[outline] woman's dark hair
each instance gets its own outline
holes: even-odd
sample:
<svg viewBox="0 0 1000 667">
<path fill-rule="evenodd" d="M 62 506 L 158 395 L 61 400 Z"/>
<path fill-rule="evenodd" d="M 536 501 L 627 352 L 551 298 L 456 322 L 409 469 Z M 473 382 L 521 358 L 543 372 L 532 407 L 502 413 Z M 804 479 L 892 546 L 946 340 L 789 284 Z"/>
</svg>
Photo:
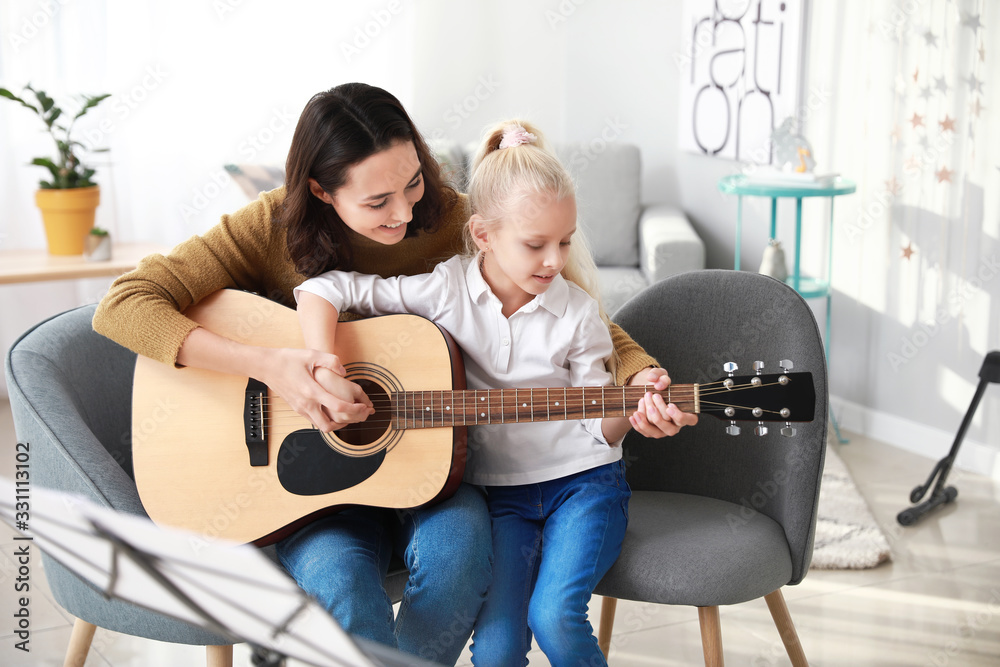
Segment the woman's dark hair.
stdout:
<svg viewBox="0 0 1000 667">
<path fill-rule="evenodd" d="M 434 231 L 440 223 L 445 209 L 457 196 L 454 190 L 444 184 L 437 162 L 399 101 L 385 90 L 361 83 L 347 83 L 317 94 L 310 99 L 299 118 L 286 161 L 285 176 L 286 195 L 279 222 L 286 228 L 288 248 L 296 270 L 309 278 L 334 268 L 351 269 L 352 257 L 346 226 L 332 206 L 321 201 L 309 191 L 309 178 L 315 179 L 325 192 L 333 194 L 347 182 L 349 169 L 363 160 L 402 141 L 413 143 L 421 165 L 425 188 L 423 196 L 413 207 L 413 218 L 407 226 L 407 238 L 421 231 Z"/>
</svg>

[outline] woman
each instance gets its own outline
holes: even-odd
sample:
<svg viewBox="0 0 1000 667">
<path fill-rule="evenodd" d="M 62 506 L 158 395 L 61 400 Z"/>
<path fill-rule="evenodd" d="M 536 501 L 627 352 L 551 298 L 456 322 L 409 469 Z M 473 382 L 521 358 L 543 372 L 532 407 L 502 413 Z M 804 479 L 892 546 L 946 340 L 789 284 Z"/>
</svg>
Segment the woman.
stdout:
<svg viewBox="0 0 1000 667">
<path fill-rule="evenodd" d="M 184 309 L 221 288 L 250 290 L 287 305 L 294 304 L 293 289 L 305 279 L 334 268 L 388 276 L 424 273 L 462 250 L 464 226 L 470 215 L 467 199 L 442 182 L 437 163 L 398 100 L 382 89 L 354 82 L 317 94 L 306 104 L 295 131 L 286 163 L 286 186 L 267 193 L 205 233 L 178 245 L 168 256 L 151 255 L 134 271 L 116 281 L 94 315 L 94 329 L 141 354 L 164 362 L 253 377 L 261 381 L 324 432 L 367 418 L 372 404 L 357 385 L 344 379 L 344 368 L 332 351 L 252 347 L 212 334 L 184 316 Z M 454 664 L 467 641 L 490 581 L 491 537 L 488 512 L 480 489 L 464 483 L 451 499 L 431 507 L 399 513 L 371 508 L 356 508 L 317 520 L 277 544 L 279 558 L 299 584 L 326 606 L 347 631 L 442 664 Z M 657 363 L 616 326 L 611 329 L 618 360 L 617 379 L 621 385 L 641 370 L 661 390 L 670 380 Z M 654 397 L 635 417 L 635 429 L 651 438 L 671 435 L 697 419 Z M 382 583 L 392 554 L 401 555 L 411 574 L 396 619 Z"/>
</svg>

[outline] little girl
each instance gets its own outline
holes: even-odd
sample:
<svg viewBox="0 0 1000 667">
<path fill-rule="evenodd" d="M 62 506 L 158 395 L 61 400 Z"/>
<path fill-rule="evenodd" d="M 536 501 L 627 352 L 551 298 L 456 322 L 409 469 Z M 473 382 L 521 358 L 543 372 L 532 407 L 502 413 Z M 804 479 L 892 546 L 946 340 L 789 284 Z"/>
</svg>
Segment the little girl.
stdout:
<svg viewBox="0 0 1000 667">
<path fill-rule="evenodd" d="M 347 309 L 365 316 L 405 312 L 421 315 L 444 327 L 463 350 L 468 389 L 595 386 L 612 384 L 613 349 L 606 318 L 598 300 L 583 288 L 596 285 L 594 263 L 577 230 L 575 196 L 571 178 L 534 128 L 517 120 L 491 128 L 475 157 L 468 191 L 473 212 L 468 224 L 469 255 L 442 262 L 430 274 L 389 278 L 333 271 L 305 281 L 295 292 L 306 345 L 332 350 L 338 314 Z M 485 487 L 492 520 L 495 575 L 476 625 L 471 654 L 475 665 L 525 665 L 533 634 L 552 665 L 606 665 L 586 615 L 591 592 L 619 554 L 626 527 L 630 490 L 626 482 L 620 442 L 631 426 L 657 414 L 681 426 L 692 421 L 647 393 L 632 417 L 471 426 L 465 481 Z M 651 369 L 634 377 L 632 384 L 655 384 L 662 389 L 669 380 L 662 369 Z"/>
</svg>

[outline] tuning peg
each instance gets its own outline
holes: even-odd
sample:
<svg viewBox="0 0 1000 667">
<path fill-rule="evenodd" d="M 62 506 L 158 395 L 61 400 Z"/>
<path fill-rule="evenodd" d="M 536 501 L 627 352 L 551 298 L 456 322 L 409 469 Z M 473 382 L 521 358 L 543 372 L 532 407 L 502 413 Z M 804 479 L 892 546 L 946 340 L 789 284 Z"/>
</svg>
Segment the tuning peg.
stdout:
<svg viewBox="0 0 1000 667">
<path fill-rule="evenodd" d="M 768 427 L 762 422 L 758 422 L 758 425 L 755 427 L 754 432 L 757 436 L 765 436 L 768 432 Z"/>
<path fill-rule="evenodd" d="M 784 427 L 780 429 L 780 434 L 785 437 L 794 437 L 798 431 L 793 427 L 791 426 L 790 422 L 786 422 Z"/>
<path fill-rule="evenodd" d="M 757 375 L 761 375 L 764 368 L 764 362 L 760 361 L 754 361 L 753 364 L 753 368 Z"/>
<path fill-rule="evenodd" d="M 741 431 L 740 427 L 733 421 L 730 425 L 726 427 L 725 431 L 728 435 L 732 436 L 736 436 L 740 435 Z"/>
<path fill-rule="evenodd" d="M 728 390 L 733 388 L 734 382 L 732 379 L 736 370 L 738 370 L 738 365 L 733 362 L 727 362 L 723 364 L 723 370 L 728 373 L 728 378 L 723 381 L 723 386 Z"/>
<path fill-rule="evenodd" d="M 779 365 L 784 372 L 790 372 L 794 367 L 793 361 L 785 359 L 780 361 Z"/>
</svg>

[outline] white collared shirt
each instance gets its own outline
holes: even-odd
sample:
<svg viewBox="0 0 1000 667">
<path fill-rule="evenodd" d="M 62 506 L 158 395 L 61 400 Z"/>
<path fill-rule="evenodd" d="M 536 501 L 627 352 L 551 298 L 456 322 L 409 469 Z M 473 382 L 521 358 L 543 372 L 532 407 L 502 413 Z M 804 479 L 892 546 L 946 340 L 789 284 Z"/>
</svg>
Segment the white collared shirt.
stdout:
<svg viewBox="0 0 1000 667">
<path fill-rule="evenodd" d="M 609 330 L 599 315 L 597 302 L 578 286 L 557 275 L 550 287 L 508 318 L 502 314 L 502 306 L 481 275 L 477 258 L 454 257 L 437 265 L 432 273 L 384 279 L 374 275 L 332 271 L 304 281 L 294 292 L 307 291 L 326 299 L 340 312 L 347 310 L 366 316 L 407 313 L 423 316 L 446 329 L 463 351 L 468 389 L 605 386 L 614 380 L 605 367 L 613 351 Z M 621 447 L 609 446 L 602 433 L 600 419 L 470 426 L 465 481 L 475 484 L 504 486 L 548 481 L 621 459 Z"/>
</svg>

